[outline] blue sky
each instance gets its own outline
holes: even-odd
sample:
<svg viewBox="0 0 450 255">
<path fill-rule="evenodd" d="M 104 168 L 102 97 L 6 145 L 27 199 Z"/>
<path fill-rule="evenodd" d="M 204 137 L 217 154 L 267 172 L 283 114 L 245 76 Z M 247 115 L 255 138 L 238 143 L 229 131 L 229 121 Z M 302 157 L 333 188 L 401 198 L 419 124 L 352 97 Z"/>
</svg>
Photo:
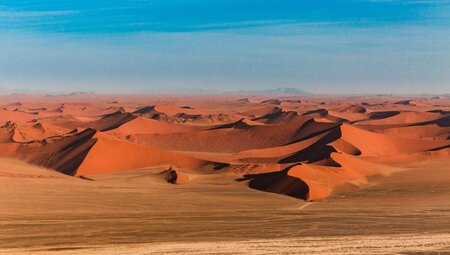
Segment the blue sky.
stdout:
<svg viewBox="0 0 450 255">
<path fill-rule="evenodd" d="M 279 87 L 295 87 L 318 93 L 450 93 L 450 1 L 418 0 L 339 0 L 333 1 L 269 0 L 94 0 L 0 0 L 0 91 L 53 91 L 57 92 L 81 90 L 116 93 L 125 92 L 182 91 L 194 89 L 218 90 L 263 89 Z"/>
</svg>

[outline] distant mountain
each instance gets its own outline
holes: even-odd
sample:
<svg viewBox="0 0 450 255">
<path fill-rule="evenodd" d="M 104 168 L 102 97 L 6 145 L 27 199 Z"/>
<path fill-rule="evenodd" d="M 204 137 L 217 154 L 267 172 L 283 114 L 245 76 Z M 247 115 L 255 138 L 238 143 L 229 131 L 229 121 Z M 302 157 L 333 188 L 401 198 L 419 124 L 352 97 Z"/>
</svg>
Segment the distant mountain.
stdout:
<svg viewBox="0 0 450 255">
<path fill-rule="evenodd" d="M 261 95 L 297 95 L 308 94 L 302 90 L 295 88 L 278 88 L 274 89 L 252 90 L 241 90 L 235 91 L 233 90 L 229 91 L 225 91 L 212 88 L 211 89 L 199 88 L 161 88 L 159 89 L 148 89 L 144 91 L 144 93 L 165 94 L 196 94 L 201 95 L 206 94 L 204 95 L 211 94 L 211 95 L 218 94 L 238 94 Z"/>
<path fill-rule="evenodd" d="M 5 87 L 0 86 L 0 94 L 7 95 L 21 93 L 19 94 L 25 93 L 25 90 L 21 89 L 17 89 Z"/>
<path fill-rule="evenodd" d="M 269 95 L 273 95 L 271 94 L 278 95 L 301 95 L 306 94 L 308 93 L 300 89 L 294 88 L 289 88 L 281 87 L 279 88 L 272 89 L 256 90 L 248 90 L 242 91 L 244 90 L 238 91 L 239 93 L 250 94 Z"/>
<path fill-rule="evenodd" d="M 160 94 L 165 95 L 163 94 L 184 95 L 200 95 L 217 94 L 222 93 L 218 90 L 211 88 L 206 88 L 184 87 L 170 87 L 164 88 L 158 87 L 160 88 L 146 88 L 139 91 L 140 93 L 149 94 Z"/>
<path fill-rule="evenodd" d="M 93 92 L 75 91 L 76 92 L 65 93 L 61 93 L 47 94 L 46 97 L 95 97 L 96 94 Z"/>
</svg>

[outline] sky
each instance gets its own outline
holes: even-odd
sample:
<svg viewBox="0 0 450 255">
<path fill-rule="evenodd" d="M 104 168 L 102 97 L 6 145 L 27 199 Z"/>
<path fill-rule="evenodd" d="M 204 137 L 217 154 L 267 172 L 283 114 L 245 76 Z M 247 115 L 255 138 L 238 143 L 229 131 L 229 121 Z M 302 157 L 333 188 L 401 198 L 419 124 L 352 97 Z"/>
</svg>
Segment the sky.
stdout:
<svg viewBox="0 0 450 255">
<path fill-rule="evenodd" d="M 312 1 L 296 0 L 61 0 L 0 0 L 0 91 L 49 92 L 87 91 L 109 93 L 188 92 L 252 90 L 285 87 L 297 88 L 313 93 L 401 93 L 405 94 L 424 93 L 450 93 L 450 0 L 316 0 Z"/>
</svg>

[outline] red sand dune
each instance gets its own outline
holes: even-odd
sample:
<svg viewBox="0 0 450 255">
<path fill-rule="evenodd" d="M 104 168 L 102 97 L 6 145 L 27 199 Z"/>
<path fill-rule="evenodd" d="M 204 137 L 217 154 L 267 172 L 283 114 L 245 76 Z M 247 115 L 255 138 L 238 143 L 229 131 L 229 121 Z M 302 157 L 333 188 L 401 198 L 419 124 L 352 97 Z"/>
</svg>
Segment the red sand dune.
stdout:
<svg viewBox="0 0 450 255">
<path fill-rule="evenodd" d="M 264 106 L 264 107 L 239 113 L 240 114 L 246 116 L 250 118 L 258 118 L 262 117 L 266 115 L 279 113 L 283 110 L 281 108 L 273 106 Z"/>
<path fill-rule="evenodd" d="M 367 109 L 360 105 L 349 104 L 349 105 L 344 104 L 344 105 L 338 107 L 332 110 L 344 113 L 365 113 Z"/>
<path fill-rule="evenodd" d="M 114 134 L 118 136 L 123 136 L 135 134 L 157 134 L 178 133 L 191 132 L 203 130 L 208 127 L 173 124 L 168 123 L 151 119 L 141 117 L 137 117 L 121 125 L 116 128 L 109 131 L 108 133 Z"/>
<path fill-rule="evenodd" d="M 96 133 L 93 137 L 96 141 L 78 169 L 76 175 L 89 175 L 96 174 L 129 170 L 152 166 L 171 165 L 182 168 L 187 168 L 198 167 L 206 164 L 208 162 L 173 152 L 156 149 L 132 143 L 118 139 L 102 133 Z"/>
<path fill-rule="evenodd" d="M 14 129 L 13 133 L 12 140 L 16 142 L 29 142 L 38 140 L 42 140 L 48 137 L 52 137 L 69 133 L 71 131 L 68 129 L 44 122 L 40 122 L 35 124 L 19 125 Z"/>
<path fill-rule="evenodd" d="M 2 109 L 0 109 L 0 125 L 2 125 L 10 121 L 19 123 L 23 123 L 28 122 L 32 120 L 37 118 L 38 117 L 34 114 L 27 113 L 19 111 L 13 111 Z"/>
<path fill-rule="evenodd" d="M 387 114 L 386 117 L 382 116 L 382 112 L 377 112 L 377 115 L 371 114 L 368 120 L 358 122 L 355 124 L 359 126 L 366 125 L 384 125 L 388 126 L 393 125 L 418 124 L 440 119 L 445 116 L 439 113 L 429 112 L 414 112 L 406 111 L 396 112 L 394 111 L 391 116 Z M 385 113 L 389 113 L 389 111 Z"/>
<path fill-rule="evenodd" d="M 174 97 L 162 98 L 124 96 L 120 97 L 75 95 L 45 98 L 21 96 L 20 100 L 4 97 L 0 111 L 0 156 L 16 158 L 70 175 L 87 176 L 158 166 L 176 168 L 161 173 L 168 183 L 180 184 L 195 182 L 183 169 L 199 173 L 226 173 L 248 181 L 250 188 L 288 195 L 309 200 L 322 199 L 336 192 L 351 190 L 369 185 L 372 176 L 385 175 L 404 170 L 403 165 L 412 164 L 420 160 L 450 160 L 450 105 L 447 97 L 406 99 L 399 97 L 350 97 L 345 99 L 333 97 L 325 98 L 314 97 L 300 98 L 293 97 L 279 98 L 251 97 L 243 99 L 238 97 L 199 98 L 195 99 Z"/>
</svg>

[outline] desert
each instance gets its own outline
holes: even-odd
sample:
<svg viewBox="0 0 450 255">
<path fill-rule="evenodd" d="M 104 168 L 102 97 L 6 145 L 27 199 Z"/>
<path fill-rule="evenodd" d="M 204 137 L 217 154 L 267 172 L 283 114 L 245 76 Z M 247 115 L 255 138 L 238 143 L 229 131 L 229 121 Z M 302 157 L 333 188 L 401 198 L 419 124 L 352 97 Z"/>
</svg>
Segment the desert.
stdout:
<svg viewBox="0 0 450 255">
<path fill-rule="evenodd" d="M 0 0 L 0 255 L 151 255 L 282 255 L 286 254 L 365 255 L 417 255 L 450 254 L 450 0 L 126 0 Z"/>
<path fill-rule="evenodd" d="M 1 254 L 214 254 L 356 254 L 429 254 L 450 252 L 450 96 L 417 95 L 409 96 L 387 95 L 244 95 L 236 94 L 183 96 L 171 95 L 127 95 L 74 93 L 67 95 L 32 95 L 24 94 L 4 95 L 0 97 L 0 248 Z"/>
</svg>

